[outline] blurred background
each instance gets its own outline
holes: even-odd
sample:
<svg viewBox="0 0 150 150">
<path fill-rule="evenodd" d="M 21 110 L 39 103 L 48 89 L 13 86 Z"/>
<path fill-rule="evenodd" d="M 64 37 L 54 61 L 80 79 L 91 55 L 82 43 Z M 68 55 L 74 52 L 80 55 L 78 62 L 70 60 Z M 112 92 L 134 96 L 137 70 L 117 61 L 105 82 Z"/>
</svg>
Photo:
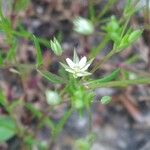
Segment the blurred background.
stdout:
<svg viewBox="0 0 150 150">
<path fill-rule="evenodd" d="M 21 5 L 16 6 L 16 11 L 13 5 L 18 0 L 1 0 L 2 8 L 4 16 L 10 18 L 14 29 L 19 30 L 18 23 L 24 29 L 38 37 L 45 39 L 44 43 L 56 37 L 60 40 L 64 51 L 62 58 L 72 57 L 73 49 L 76 48 L 79 55 L 82 56 L 86 55 L 101 42 L 104 36 L 101 28 L 109 18 L 113 15 L 121 19 L 126 0 L 28 0 Z M 99 88 L 95 90 L 96 97 L 92 105 L 92 132 L 97 134 L 93 144 L 91 150 L 150 150 L 150 85 L 140 85 L 138 86 L 131 86 L 124 88 Z M 37 109 L 49 116 L 56 122 L 61 118 L 66 110 L 66 105 L 65 103 L 56 107 L 56 109 L 48 112 L 48 107 L 46 102 L 45 91 L 50 89 L 54 90 L 62 87 L 58 84 L 53 84 L 42 78 L 33 66 L 36 61 L 36 51 L 34 46 L 30 39 L 21 37 L 16 40 L 18 41 L 16 57 L 16 66 L 6 63 L 8 67 L 1 67 L 0 72 L 0 89 L 4 94 L 10 103 L 17 100 L 32 104 Z M 140 9 L 131 18 L 129 25 L 135 28 L 144 28 L 143 34 L 136 43 L 121 53 L 113 57 L 102 66 L 104 67 L 94 73 L 94 78 L 99 78 L 112 70 L 118 66 L 122 66 L 130 72 L 129 77 L 131 79 L 136 77 L 136 74 L 150 74 L 150 4 L 149 0 L 139 0 L 137 7 Z M 66 123 L 62 132 L 53 147 L 54 150 L 72 150 L 77 139 L 88 137 L 88 115 L 86 110 L 81 118 L 76 111 L 72 114 Z M 15 110 L 16 117 L 23 126 L 23 127 L 35 132 L 35 138 L 44 143 L 50 139 L 50 131 L 46 126 L 39 130 L 36 127 L 38 121 L 28 108 L 18 104 Z M 91 19 L 93 22 L 95 30 L 93 34 L 87 37 L 79 34 L 73 31 L 73 20 L 76 16 L 80 16 Z M 53 53 L 45 44 L 41 44 L 44 66 L 44 68 L 53 73 L 57 74 L 60 66 L 58 58 Z M 29 150 L 22 146 L 22 139 L 16 136 L 14 136 L 5 142 L 0 143 L 0 150 Z M 0 53 L 5 57 L 8 51 L 8 45 L 6 44 L 4 35 L 0 33 Z M 102 49 L 102 52 L 97 55 L 95 59 L 97 61 L 101 59 L 112 47 L 112 43 L 108 42 Z M 99 101 L 100 98 L 106 95 L 112 96 L 112 102 L 107 105 L 102 105 Z M 18 64 L 23 64 L 21 77 L 15 70 Z M 136 61 L 132 63 L 123 64 L 133 56 L 136 54 Z M 2 105 L 0 105 L 0 115 L 8 114 Z M 35 144 L 31 149 L 36 150 L 38 149 Z M 91 14 L 95 15 L 92 19 Z"/>
</svg>

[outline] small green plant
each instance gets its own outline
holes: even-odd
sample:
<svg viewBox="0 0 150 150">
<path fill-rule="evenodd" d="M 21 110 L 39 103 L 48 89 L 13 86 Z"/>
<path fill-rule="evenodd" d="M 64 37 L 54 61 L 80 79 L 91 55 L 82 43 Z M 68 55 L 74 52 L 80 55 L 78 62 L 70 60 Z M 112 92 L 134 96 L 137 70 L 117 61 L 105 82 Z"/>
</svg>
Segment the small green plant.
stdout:
<svg viewBox="0 0 150 150">
<path fill-rule="evenodd" d="M 91 106 L 95 97 L 95 89 L 103 87 L 112 87 L 123 88 L 130 85 L 145 84 L 150 84 L 150 76 L 148 75 L 143 76 L 141 75 L 135 74 L 126 70 L 123 72 L 127 75 L 122 79 L 122 68 L 118 67 L 111 72 L 97 79 L 94 78 L 95 71 L 102 68 L 103 64 L 113 56 L 123 51 L 134 43 L 141 35 L 144 29 L 134 29 L 129 26 L 130 17 L 137 11 L 133 7 L 132 1 L 128 0 L 123 12 L 123 18 L 119 19 L 114 16 L 108 17 L 100 28 L 104 35 L 101 43 L 97 46 L 93 45 L 90 52 L 87 55 L 80 58 L 77 53 L 78 50 L 72 50 L 73 60 L 65 56 L 63 56 L 64 52 L 62 47 L 58 40 L 54 37 L 53 40 L 48 40 L 38 37 L 27 31 L 18 23 L 16 27 L 13 27 L 13 23 L 11 19 L 4 16 L 1 7 L 0 12 L 0 34 L 4 35 L 5 39 L 4 41 L 8 48 L 6 54 L 1 48 L 0 55 L 0 66 L 2 69 L 9 68 L 15 73 L 17 73 L 20 78 L 23 79 L 25 69 L 30 70 L 30 64 L 21 64 L 17 59 L 17 49 L 19 45 L 19 38 L 25 39 L 33 43 L 36 51 L 36 63 L 31 66 L 36 72 L 50 83 L 57 86 L 53 89 L 44 90 L 45 101 L 47 110 L 42 111 L 36 107 L 31 103 L 27 102 L 22 99 L 11 101 L 13 102 L 8 101 L 4 91 L 1 90 L 0 95 L 0 106 L 5 110 L 7 115 L 3 116 L 0 116 L 0 142 L 4 142 L 16 135 L 18 137 L 22 140 L 23 145 L 29 149 L 33 149 L 33 146 L 37 146 L 39 150 L 50 149 L 57 139 L 68 119 L 74 111 L 77 111 L 82 118 L 83 111 L 87 111 L 89 115 L 89 135 L 84 139 L 77 140 L 75 147 L 79 150 L 89 150 L 92 145 L 91 139 L 94 139 L 91 134 L 92 130 L 92 119 Z M 97 23 L 101 22 L 101 20 L 106 12 L 116 3 L 116 0 L 109 0 L 103 10 L 96 16 L 93 7 L 92 1 L 90 0 L 90 6 L 89 10 L 90 20 L 82 17 L 78 17 L 73 20 L 74 30 L 75 32 L 87 37 L 95 34 Z M 41 130 L 45 126 L 50 129 L 50 142 L 47 143 L 36 138 L 36 133 L 30 129 L 26 128 L 24 124 L 16 117 L 15 109 L 20 106 L 28 110 L 37 121 L 35 131 Z M 47 70 L 46 71 L 43 65 L 43 58 L 41 45 L 44 45 L 46 48 L 51 50 L 60 63 L 58 73 L 54 73 Z M 50 116 L 50 111 L 54 112 L 56 107 L 65 103 L 66 105 L 66 110 L 57 123 Z M 17 13 L 24 9 L 26 9 L 29 3 L 29 0 L 19 0 L 14 2 L 14 8 Z M 108 42 L 112 43 L 112 49 L 99 61 L 95 61 L 96 56 L 101 52 Z M 112 98 L 106 95 L 97 103 L 107 104 L 111 102 Z M 126 63 L 132 62 L 131 60 L 127 60 Z M 66 57 L 66 63 L 64 62 Z"/>
</svg>

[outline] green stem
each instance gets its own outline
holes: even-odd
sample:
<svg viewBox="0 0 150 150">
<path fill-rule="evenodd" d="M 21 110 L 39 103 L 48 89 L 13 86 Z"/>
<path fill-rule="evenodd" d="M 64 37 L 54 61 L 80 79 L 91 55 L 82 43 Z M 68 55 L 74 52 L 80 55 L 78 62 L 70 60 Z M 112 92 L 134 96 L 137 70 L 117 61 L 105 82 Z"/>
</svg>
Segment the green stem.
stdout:
<svg viewBox="0 0 150 150">
<path fill-rule="evenodd" d="M 89 11 L 89 13 L 90 19 L 93 21 L 91 22 L 95 22 L 95 15 L 94 4 L 93 0 L 88 0 L 89 6 L 88 4 L 89 8 L 88 7 Z"/>
<path fill-rule="evenodd" d="M 89 121 L 88 119 L 89 123 L 89 135 L 92 131 L 92 113 L 89 107 L 88 112 Z"/>
<path fill-rule="evenodd" d="M 69 118 L 73 111 L 73 108 L 69 108 L 71 109 L 65 113 L 63 118 L 62 118 L 58 124 L 57 126 L 56 124 L 56 126 L 52 132 L 52 139 L 49 145 L 49 148 L 52 149 L 53 149 L 53 147 L 55 144 L 56 140 L 62 129 L 66 122 Z"/>
<path fill-rule="evenodd" d="M 89 57 L 91 58 L 96 57 L 97 54 L 100 53 L 108 42 L 109 40 L 109 38 L 106 34 L 103 39 L 96 48 L 93 48 L 91 52 Z"/>
<path fill-rule="evenodd" d="M 107 13 L 107 11 L 109 11 L 112 6 L 117 0 L 109 0 L 105 6 L 104 7 L 99 14 L 97 18 L 100 18 L 98 19 L 102 18 L 103 15 Z"/>
<path fill-rule="evenodd" d="M 125 80 L 115 81 L 107 82 L 96 84 L 92 84 L 94 85 L 90 84 L 89 85 L 88 84 L 89 88 L 94 89 L 104 87 L 108 87 L 106 88 L 111 87 L 124 87 L 130 85 L 146 84 L 150 84 L 150 78 L 142 78 L 138 79 L 130 80 Z"/>
<path fill-rule="evenodd" d="M 115 50 L 114 49 L 112 50 L 105 56 L 104 57 L 99 64 L 98 64 L 93 68 L 91 72 L 93 73 L 98 69 L 100 68 L 103 63 L 104 63 L 111 57 L 115 54 Z"/>
<path fill-rule="evenodd" d="M 122 39 L 126 30 L 128 24 L 130 20 L 130 16 L 129 19 L 128 17 L 123 28 L 120 39 Z"/>
</svg>

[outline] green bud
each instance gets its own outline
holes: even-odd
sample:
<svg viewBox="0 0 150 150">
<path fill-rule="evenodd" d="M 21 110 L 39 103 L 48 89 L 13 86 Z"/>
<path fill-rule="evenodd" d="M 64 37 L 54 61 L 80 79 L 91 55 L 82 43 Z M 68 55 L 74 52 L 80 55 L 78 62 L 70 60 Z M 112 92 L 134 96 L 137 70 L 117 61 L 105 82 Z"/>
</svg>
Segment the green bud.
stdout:
<svg viewBox="0 0 150 150">
<path fill-rule="evenodd" d="M 83 96 L 83 91 L 81 90 L 76 91 L 74 92 L 74 96 L 77 98 L 82 98 Z"/>
<path fill-rule="evenodd" d="M 84 107 L 84 103 L 83 103 L 82 99 L 76 99 L 74 103 L 76 109 L 80 109 Z"/>
<path fill-rule="evenodd" d="M 56 38 L 55 39 L 55 36 L 53 40 L 50 40 L 50 42 L 51 48 L 54 53 L 59 56 L 62 54 L 62 48 L 60 44 Z"/>
<path fill-rule="evenodd" d="M 121 41 L 118 47 L 117 46 L 117 51 L 115 52 L 119 52 L 123 50 L 123 49 L 128 47 L 130 43 L 128 41 L 129 35 L 127 33 L 121 40 Z"/>
<path fill-rule="evenodd" d="M 115 42 L 118 42 L 120 39 L 120 35 L 116 32 L 112 32 L 110 35 L 111 39 Z"/>
<path fill-rule="evenodd" d="M 57 92 L 49 90 L 45 92 L 47 103 L 50 105 L 56 105 L 60 103 L 61 99 Z"/>
<path fill-rule="evenodd" d="M 121 28 L 118 21 L 115 17 L 116 16 L 112 16 L 106 26 L 107 27 L 104 26 L 103 28 L 107 33 L 111 40 L 114 41 L 118 46 L 119 41 L 120 43 L 120 38 Z"/>
<path fill-rule="evenodd" d="M 91 35 L 94 31 L 94 27 L 93 23 L 89 20 L 85 18 L 81 17 L 78 17 L 73 20 L 74 27 L 74 31 L 75 31 L 80 34 L 85 35 Z"/>
<path fill-rule="evenodd" d="M 133 31 L 129 36 L 128 40 L 131 44 L 132 43 L 135 41 L 141 36 L 142 32 L 141 30 L 135 30 L 137 31 Z"/>
<path fill-rule="evenodd" d="M 106 31 L 110 33 L 113 32 L 118 32 L 119 30 L 118 31 L 119 27 L 120 29 L 119 24 L 116 18 L 114 17 L 116 16 L 112 16 L 109 22 L 108 22 L 105 30 L 108 30 Z M 105 28 L 105 27 L 104 26 L 104 28 Z"/>
<path fill-rule="evenodd" d="M 127 0 L 126 3 L 123 13 L 124 18 L 125 17 L 129 17 L 132 16 L 137 9 L 135 8 L 137 7 L 133 8 L 133 1 L 131 0 Z"/>
<path fill-rule="evenodd" d="M 134 80 L 137 79 L 137 74 L 136 74 L 132 72 L 128 72 L 128 77 L 130 80 Z"/>
<path fill-rule="evenodd" d="M 101 103 L 105 105 L 106 104 L 110 103 L 112 99 L 110 96 L 103 96 L 101 99 Z"/>
<path fill-rule="evenodd" d="M 117 46 L 117 51 L 115 52 L 119 52 L 123 49 L 127 48 L 129 46 L 139 38 L 142 33 L 142 31 L 140 30 L 135 30 L 137 31 L 132 31 L 134 32 L 130 33 L 129 32 L 125 35 L 124 36 L 121 40 L 121 41 L 118 47 Z"/>
<path fill-rule="evenodd" d="M 111 18 L 111 22 L 109 24 L 112 30 L 115 31 L 119 29 L 119 24 L 115 17 L 113 15 Z"/>
</svg>

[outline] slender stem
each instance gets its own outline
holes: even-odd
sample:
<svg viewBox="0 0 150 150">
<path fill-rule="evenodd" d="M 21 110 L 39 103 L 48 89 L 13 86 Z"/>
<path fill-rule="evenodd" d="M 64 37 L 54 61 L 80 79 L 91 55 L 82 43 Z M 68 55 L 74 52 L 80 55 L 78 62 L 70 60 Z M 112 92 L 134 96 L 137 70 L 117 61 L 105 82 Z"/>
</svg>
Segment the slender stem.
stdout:
<svg viewBox="0 0 150 150">
<path fill-rule="evenodd" d="M 88 4 L 89 8 L 89 11 L 90 19 L 93 21 L 91 22 L 95 22 L 95 14 L 94 5 L 94 1 L 92 0 L 88 0 L 89 6 Z"/>
<path fill-rule="evenodd" d="M 117 0 L 109 0 L 102 10 L 99 12 L 101 13 L 99 13 L 97 18 L 100 19 L 101 19 L 104 14 L 106 14 L 107 10 L 108 12 L 112 6 Z"/>
<path fill-rule="evenodd" d="M 37 67 L 33 64 L 19 64 L 15 63 L 17 64 L 4 64 L 0 66 L 0 69 L 7 69 L 11 68 L 16 67 L 20 69 L 34 69 Z"/>
<path fill-rule="evenodd" d="M 72 107 L 68 110 L 69 111 L 65 113 L 63 118 L 62 118 L 58 124 L 58 126 L 57 124 L 54 130 L 53 129 L 52 139 L 49 146 L 50 149 L 53 149 L 53 147 L 56 141 L 57 137 L 60 133 L 67 120 L 68 120 L 72 113 L 74 109 Z"/>
<path fill-rule="evenodd" d="M 122 39 L 127 27 L 130 20 L 130 16 L 129 19 L 128 17 L 123 28 L 121 35 L 121 39 Z"/>
<path fill-rule="evenodd" d="M 115 54 L 115 50 L 111 50 L 101 61 L 101 62 L 94 67 L 91 72 L 93 73 L 98 69 L 100 68 L 103 63 L 104 63 L 111 57 Z"/>
<path fill-rule="evenodd" d="M 88 113 L 89 121 L 88 119 L 89 123 L 89 133 L 93 132 L 92 131 L 92 113 L 90 108 L 88 109 Z"/>
<path fill-rule="evenodd" d="M 89 84 L 89 88 L 94 89 L 102 87 L 124 87 L 130 85 L 146 84 L 150 84 L 150 78 L 146 77 L 148 78 L 143 78 L 131 80 L 125 80 L 115 81 L 107 82 L 103 82 L 96 84 L 91 85 L 93 84 Z"/>
<path fill-rule="evenodd" d="M 96 48 L 93 48 L 89 56 L 91 58 L 96 57 L 97 54 L 100 53 L 108 42 L 109 40 L 109 38 L 106 34 L 103 39 Z"/>
</svg>

